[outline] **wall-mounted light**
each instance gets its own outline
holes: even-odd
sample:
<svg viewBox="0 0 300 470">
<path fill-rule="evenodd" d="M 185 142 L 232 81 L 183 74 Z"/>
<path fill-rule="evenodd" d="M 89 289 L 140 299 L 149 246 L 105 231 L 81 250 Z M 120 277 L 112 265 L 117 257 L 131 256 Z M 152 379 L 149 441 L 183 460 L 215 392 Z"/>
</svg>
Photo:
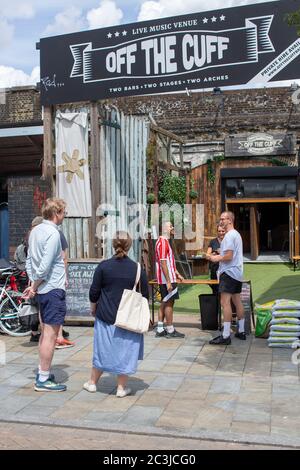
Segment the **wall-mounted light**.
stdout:
<svg viewBox="0 0 300 470">
<path fill-rule="evenodd" d="M 223 93 L 222 92 L 221 88 L 217 87 L 216 86 L 213 90 L 213 92 L 215 95 L 219 95 Z"/>
</svg>

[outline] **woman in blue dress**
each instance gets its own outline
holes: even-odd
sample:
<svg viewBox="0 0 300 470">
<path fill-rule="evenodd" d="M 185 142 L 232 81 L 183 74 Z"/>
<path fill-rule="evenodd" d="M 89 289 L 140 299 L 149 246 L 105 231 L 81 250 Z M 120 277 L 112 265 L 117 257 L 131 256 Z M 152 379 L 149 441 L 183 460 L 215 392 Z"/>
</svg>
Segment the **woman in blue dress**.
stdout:
<svg viewBox="0 0 300 470">
<path fill-rule="evenodd" d="M 113 241 L 113 247 L 116 253 L 113 257 L 100 263 L 95 272 L 89 294 L 91 305 L 91 314 L 95 316 L 94 337 L 93 365 L 90 380 L 83 385 L 84 389 L 90 392 L 96 392 L 96 385 L 103 372 L 108 372 L 117 375 L 117 397 L 124 397 L 132 392 L 127 386 L 128 375 L 136 374 L 138 360 L 143 360 L 144 344 L 144 339 L 143 335 L 113 326 L 124 289 L 133 289 L 135 283 L 138 265 L 127 256 L 132 244 L 132 240 L 127 232 L 118 231 Z M 143 296 L 148 299 L 148 286 L 146 273 L 142 270 L 140 281 L 140 290 Z"/>
</svg>

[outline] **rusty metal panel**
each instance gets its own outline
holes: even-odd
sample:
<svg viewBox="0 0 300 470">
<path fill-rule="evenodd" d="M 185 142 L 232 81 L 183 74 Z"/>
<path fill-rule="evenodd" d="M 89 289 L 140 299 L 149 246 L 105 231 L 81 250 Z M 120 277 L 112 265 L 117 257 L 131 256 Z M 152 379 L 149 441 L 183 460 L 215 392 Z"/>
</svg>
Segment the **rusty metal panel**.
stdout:
<svg viewBox="0 0 300 470">
<path fill-rule="evenodd" d="M 135 204 L 145 204 L 146 200 L 146 150 L 148 139 L 148 121 L 144 118 L 133 116 L 126 116 L 116 109 L 106 110 L 105 120 L 104 118 L 101 133 L 101 148 L 106 153 L 102 157 L 105 164 L 105 174 L 103 169 L 101 188 L 102 203 L 107 205 L 109 212 L 105 222 L 106 234 L 106 239 L 102 242 L 105 248 L 104 253 L 104 257 L 110 257 L 113 253 L 111 239 L 116 229 L 127 229 L 131 220 L 130 207 L 134 207 Z M 137 259 L 140 253 L 140 244 L 139 240 L 135 240 L 130 255 Z M 127 199 L 127 205 L 124 201 L 125 196 Z"/>
</svg>

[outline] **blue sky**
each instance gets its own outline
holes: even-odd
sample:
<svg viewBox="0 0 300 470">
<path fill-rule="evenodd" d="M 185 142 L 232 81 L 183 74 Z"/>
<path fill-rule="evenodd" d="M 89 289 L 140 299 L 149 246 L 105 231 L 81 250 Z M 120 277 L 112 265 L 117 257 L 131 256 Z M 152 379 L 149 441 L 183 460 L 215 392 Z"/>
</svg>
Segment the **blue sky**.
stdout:
<svg viewBox="0 0 300 470">
<path fill-rule="evenodd" d="M 37 41 L 42 37 L 132 22 L 201 11 L 231 6 L 258 3 L 265 0 L 208 0 L 84 0 L 25 0 L 0 0 L 0 88 L 19 85 L 34 84 L 39 80 L 39 54 L 35 46 Z"/>
</svg>

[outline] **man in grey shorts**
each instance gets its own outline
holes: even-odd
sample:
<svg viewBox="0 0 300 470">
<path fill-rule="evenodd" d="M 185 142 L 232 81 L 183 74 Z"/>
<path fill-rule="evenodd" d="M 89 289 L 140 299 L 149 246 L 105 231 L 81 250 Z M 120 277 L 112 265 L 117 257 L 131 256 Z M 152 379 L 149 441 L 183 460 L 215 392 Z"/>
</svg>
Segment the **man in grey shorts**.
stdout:
<svg viewBox="0 0 300 470">
<path fill-rule="evenodd" d="M 241 237 L 238 231 L 234 229 L 234 214 L 231 212 L 223 212 L 220 218 L 220 226 L 224 228 L 226 233 L 220 247 L 220 255 L 210 255 L 209 260 L 214 263 L 220 262 L 218 274 L 219 278 L 219 292 L 221 296 L 221 305 L 223 310 L 224 320 L 224 326 L 222 334 L 210 341 L 210 344 L 217 345 L 231 345 L 230 331 L 232 316 L 231 300 L 235 304 L 238 320 L 238 332 L 234 335 L 241 340 L 246 340 L 245 329 L 244 308 L 241 299 L 241 295 L 243 276 L 243 245 Z"/>
</svg>

